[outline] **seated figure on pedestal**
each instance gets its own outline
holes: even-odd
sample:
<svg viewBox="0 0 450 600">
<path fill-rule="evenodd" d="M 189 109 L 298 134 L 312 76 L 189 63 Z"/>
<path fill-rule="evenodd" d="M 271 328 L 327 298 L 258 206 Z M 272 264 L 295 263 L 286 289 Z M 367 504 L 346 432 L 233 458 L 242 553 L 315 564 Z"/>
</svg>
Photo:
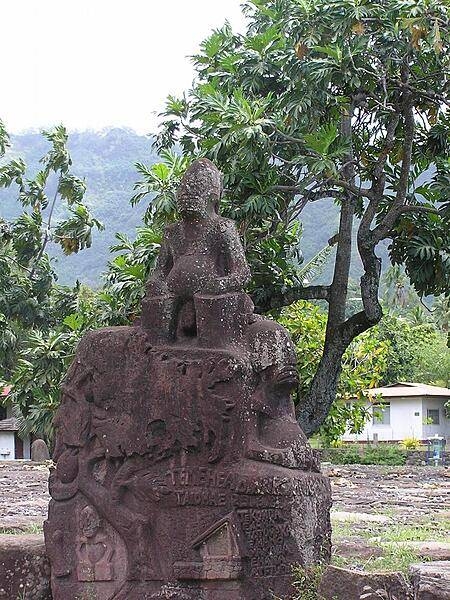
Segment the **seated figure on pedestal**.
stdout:
<svg viewBox="0 0 450 600">
<path fill-rule="evenodd" d="M 194 162 L 184 175 L 177 193 L 177 205 L 181 220 L 167 227 L 154 272 L 148 281 L 143 307 L 142 325 L 158 340 L 169 342 L 179 338 L 197 337 L 198 333 L 198 313 L 207 312 L 201 310 L 202 298 L 208 299 L 208 311 L 214 296 L 227 297 L 229 309 L 234 310 L 237 298 L 244 306 L 249 304 L 249 299 L 242 292 L 250 277 L 250 272 L 234 221 L 219 216 L 217 211 L 222 191 L 222 175 L 210 160 L 203 158 Z M 246 312 L 252 312 L 252 307 L 246 306 Z"/>
</svg>

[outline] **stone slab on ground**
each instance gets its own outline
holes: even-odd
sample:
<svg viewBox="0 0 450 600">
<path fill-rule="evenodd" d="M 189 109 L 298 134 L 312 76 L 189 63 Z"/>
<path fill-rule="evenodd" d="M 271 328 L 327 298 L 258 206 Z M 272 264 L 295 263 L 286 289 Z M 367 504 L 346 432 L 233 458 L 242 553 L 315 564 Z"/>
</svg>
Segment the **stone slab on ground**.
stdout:
<svg viewBox="0 0 450 600">
<path fill-rule="evenodd" d="M 390 592 L 389 600 L 412 600 L 411 590 L 405 577 L 400 573 L 365 573 L 333 566 L 329 566 L 322 577 L 318 592 L 318 596 L 324 600 L 360 600 L 362 596 L 366 600 L 379 600 L 384 597 L 382 593 Z"/>
<path fill-rule="evenodd" d="M 391 521 L 391 520 L 388 516 L 379 514 L 356 512 L 338 511 L 334 511 L 330 514 L 333 521 L 341 522 L 364 523 L 387 523 Z"/>
<path fill-rule="evenodd" d="M 414 600 L 449 600 L 450 596 L 450 561 L 435 561 L 435 562 L 415 564 L 410 567 L 410 576 L 414 591 Z"/>
<path fill-rule="evenodd" d="M 440 541 L 401 541 L 397 542 L 390 542 L 389 547 L 407 548 L 415 551 L 419 557 L 433 560 L 434 561 L 450 561 L 450 542 Z"/>
<path fill-rule="evenodd" d="M 50 581 L 50 566 L 46 555 L 43 534 L 33 535 L 0 535 L 0 600 L 19 600 L 23 598 L 27 600 L 51 600 Z"/>
<path fill-rule="evenodd" d="M 448 504 L 443 503 L 443 498 L 450 493 L 450 467 L 420 466 L 346 465 L 340 466 L 322 465 L 322 471 L 331 477 L 333 496 L 333 506 L 336 511 L 375 513 L 395 513 L 395 517 L 407 518 L 411 516 L 424 516 L 448 513 Z"/>
</svg>

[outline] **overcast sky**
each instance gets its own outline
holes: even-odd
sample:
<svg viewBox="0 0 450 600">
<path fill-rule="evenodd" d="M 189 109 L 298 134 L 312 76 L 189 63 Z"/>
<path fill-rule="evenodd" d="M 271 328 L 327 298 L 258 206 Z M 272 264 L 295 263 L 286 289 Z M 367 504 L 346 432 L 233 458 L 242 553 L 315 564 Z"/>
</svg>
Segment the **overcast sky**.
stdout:
<svg viewBox="0 0 450 600">
<path fill-rule="evenodd" d="M 160 111 L 168 93 L 180 93 L 190 85 L 193 73 L 188 55 L 195 53 L 200 43 L 212 29 L 221 26 L 227 18 L 236 29 L 243 30 L 243 19 L 240 9 L 241 0 L 0 0 L 0 39 L 1 72 L 0 77 L 0 117 L 10 132 L 46 127 L 62 122 L 70 129 L 99 129 L 110 126 L 127 126 L 146 134 L 156 125 L 154 113 Z"/>
</svg>

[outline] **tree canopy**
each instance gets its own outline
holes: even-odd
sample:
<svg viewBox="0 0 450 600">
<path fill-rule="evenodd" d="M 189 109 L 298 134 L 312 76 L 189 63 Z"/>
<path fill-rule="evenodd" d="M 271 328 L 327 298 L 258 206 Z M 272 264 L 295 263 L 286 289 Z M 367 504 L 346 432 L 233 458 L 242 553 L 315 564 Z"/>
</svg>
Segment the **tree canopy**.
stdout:
<svg viewBox="0 0 450 600">
<path fill-rule="evenodd" d="M 328 319 L 323 354 L 310 387 L 301 400 L 299 418 L 307 434 L 317 430 L 324 421 L 335 396 L 345 350 L 356 336 L 379 322 L 383 313 L 379 298 L 381 262 L 375 249 L 382 240 L 389 240 L 389 256 L 392 263 L 402 265 L 419 295 L 448 293 L 450 272 L 449 186 L 450 182 L 449 51 L 450 27 L 448 4 L 445 0 L 255 0 L 244 2 L 248 30 L 243 34 L 234 33 L 228 24 L 211 34 L 193 60 L 196 76 L 192 87 L 181 98 L 169 97 L 157 143 L 164 161 L 148 169 L 140 164 L 142 179 L 136 189 L 135 202 L 156 191 L 156 197 L 149 204 L 148 219 L 173 218 L 174 190 L 185 165 L 195 156 L 204 155 L 215 161 L 225 174 L 224 213 L 237 220 L 254 273 L 250 290 L 260 311 L 277 310 L 299 299 L 322 299 L 328 303 Z M 339 229 L 330 233 L 329 245 L 335 248 L 333 277 L 328 285 L 311 285 L 301 276 L 300 221 L 303 209 L 312 202 L 335 203 L 340 207 Z M 361 310 L 349 314 L 347 301 L 351 255 L 358 252 L 363 272 L 360 281 Z M 183 159 L 170 153 L 179 146 L 183 151 Z"/>
<path fill-rule="evenodd" d="M 448 5 L 445 0 L 256 0 L 244 2 L 248 31 L 237 35 L 228 24 L 211 34 L 193 60 L 197 78 L 182 98 L 169 97 L 156 142 L 161 161 L 156 164 L 137 163 L 139 178 L 131 203 L 147 202 L 144 223 L 133 240 L 119 233 L 101 288 L 94 291 L 77 284 L 73 290 L 59 286 L 47 249 L 54 242 L 66 253 L 76 253 L 91 244 L 92 229 L 102 228 L 84 204 L 85 181 L 74 175 L 63 126 L 44 133 L 50 147 L 35 178 L 27 177 L 24 160 L 13 158 L 0 163 L 0 185 L 16 193 L 21 215 L 11 220 L 0 219 L 0 350 L 1 378 L 13 385 L 11 397 L 24 418 L 26 429 L 51 434 L 51 418 L 59 400 L 59 387 L 77 341 L 86 330 L 107 325 L 128 324 L 137 316 L 146 278 L 154 266 L 164 223 L 176 218 L 175 189 L 187 166 L 198 156 L 210 157 L 224 173 L 223 213 L 237 221 L 253 273 L 249 289 L 258 310 L 280 319 L 291 331 L 298 350 L 300 379 L 297 406 L 300 423 L 308 435 L 320 430 L 331 441 L 347 426 L 360 428 L 365 411 L 350 411 L 347 398 L 361 395 L 363 389 L 401 377 L 441 383 L 444 372 L 436 368 L 446 350 L 443 337 L 420 304 L 426 294 L 441 295 L 433 307 L 435 321 L 441 331 L 448 332 L 450 171 L 449 58 L 450 27 Z M 302 255 L 302 214 L 311 204 L 337 207 L 340 213 L 338 231 L 330 228 L 329 243 L 306 265 Z M 381 300 L 379 244 L 385 240 L 393 269 L 385 282 L 386 296 Z M 328 283 L 314 284 L 314 278 L 326 262 L 333 260 L 333 273 Z M 357 285 L 348 278 L 353 255 L 359 255 L 362 275 Z M 0 159 L 4 157 L 10 139 L 0 126 Z M 384 307 L 390 314 L 381 321 Z"/>
<path fill-rule="evenodd" d="M 10 222 L 0 217 L 0 388 L 6 381 L 13 384 L 12 396 L 17 408 L 25 414 L 36 412 L 43 414 L 40 426 L 47 434 L 50 430 L 53 411 L 59 401 L 59 385 L 69 361 L 75 340 L 68 327 L 64 332 L 64 319 L 74 311 L 78 304 L 78 286 L 73 290 L 57 285 L 57 276 L 48 253 L 49 243 L 58 244 L 66 254 L 72 254 L 91 246 L 93 228 L 102 229 L 101 223 L 91 215 L 83 200 L 86 187 L 84 182 L 71 172 L 72 161 L 67 149 L 67 133 L 63 125 L 42 133 L 49 144 L 49 151 L 41 158 L 41 169 L 32 177 L 27 177 L 27 168 L 23 158 L 12 158 L 3 162 L 0 168 L 0 187 L 12 188 L 11 193 L 16 194 L 21 213 Z M 2 122 L 0 122 L 0 160 L 4 157 L 11 142 Z"/>
</svg>

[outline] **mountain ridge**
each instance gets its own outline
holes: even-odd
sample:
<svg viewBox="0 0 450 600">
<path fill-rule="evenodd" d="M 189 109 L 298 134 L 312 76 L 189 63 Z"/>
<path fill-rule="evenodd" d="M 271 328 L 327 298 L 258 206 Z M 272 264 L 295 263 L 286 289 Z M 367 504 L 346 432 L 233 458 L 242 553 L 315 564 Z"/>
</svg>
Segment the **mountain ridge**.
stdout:
<svg viewBox="0 0 450 600">
<path fill-rule="evenodd" d="M 89 130 L 69 133 L 68 148 L 73 160 L 73 173 L 86 180 L 87 189 L 85 201 L 94 216 L 106 226 L 103 232 L 94 231 L 92 247 L 75 255 L 64 256 L 56 245 L 49 246 L 49 252 L 56 262 L 56 269 L 60 283 L 70 285 L 77 281 L 97 288 L 101 283 L 101 273 L 105 271 L 108 261 L 111 257 L 110 246 L 114 244 L 116 232 L 122 232 L 134 240 L 136 228 L 141 225 L 146 202 L 131 207 L 130 200 L 133 194 L 133 186 L 140 177 L 134 163 L 152 164 L 158 161 L 158 156 L 152 149 L 152 139 L 150 135 L 141 135 L 128 128 L 110 128 L 97 131 Z M 301 215 L 304 230 L 301 242 L 302 253 L 306 262 L 326 245 L 328 241 L 337 231 L 339 222 L 339 209 L 329 201 L 318 202 L 307 205 Z M 6 159 L 21 155 L 28 167 L 27 176 L 33 176 L 39 168 L 39 159 L 49 150 L 49 142 L 39 133 L 34 131 L 11 135 L 11 148 Z M 0 189 L 0 215 L 7 219 L 14 218 L 20 210 L 16 189 Z M 359 257 L 355 256 L 352 262 L 352 277 L 357 277 L 360 271 Z M 327 280 L 331 277 L 332 265 L 331 259 L 320 279 Z"/>
</svg>

